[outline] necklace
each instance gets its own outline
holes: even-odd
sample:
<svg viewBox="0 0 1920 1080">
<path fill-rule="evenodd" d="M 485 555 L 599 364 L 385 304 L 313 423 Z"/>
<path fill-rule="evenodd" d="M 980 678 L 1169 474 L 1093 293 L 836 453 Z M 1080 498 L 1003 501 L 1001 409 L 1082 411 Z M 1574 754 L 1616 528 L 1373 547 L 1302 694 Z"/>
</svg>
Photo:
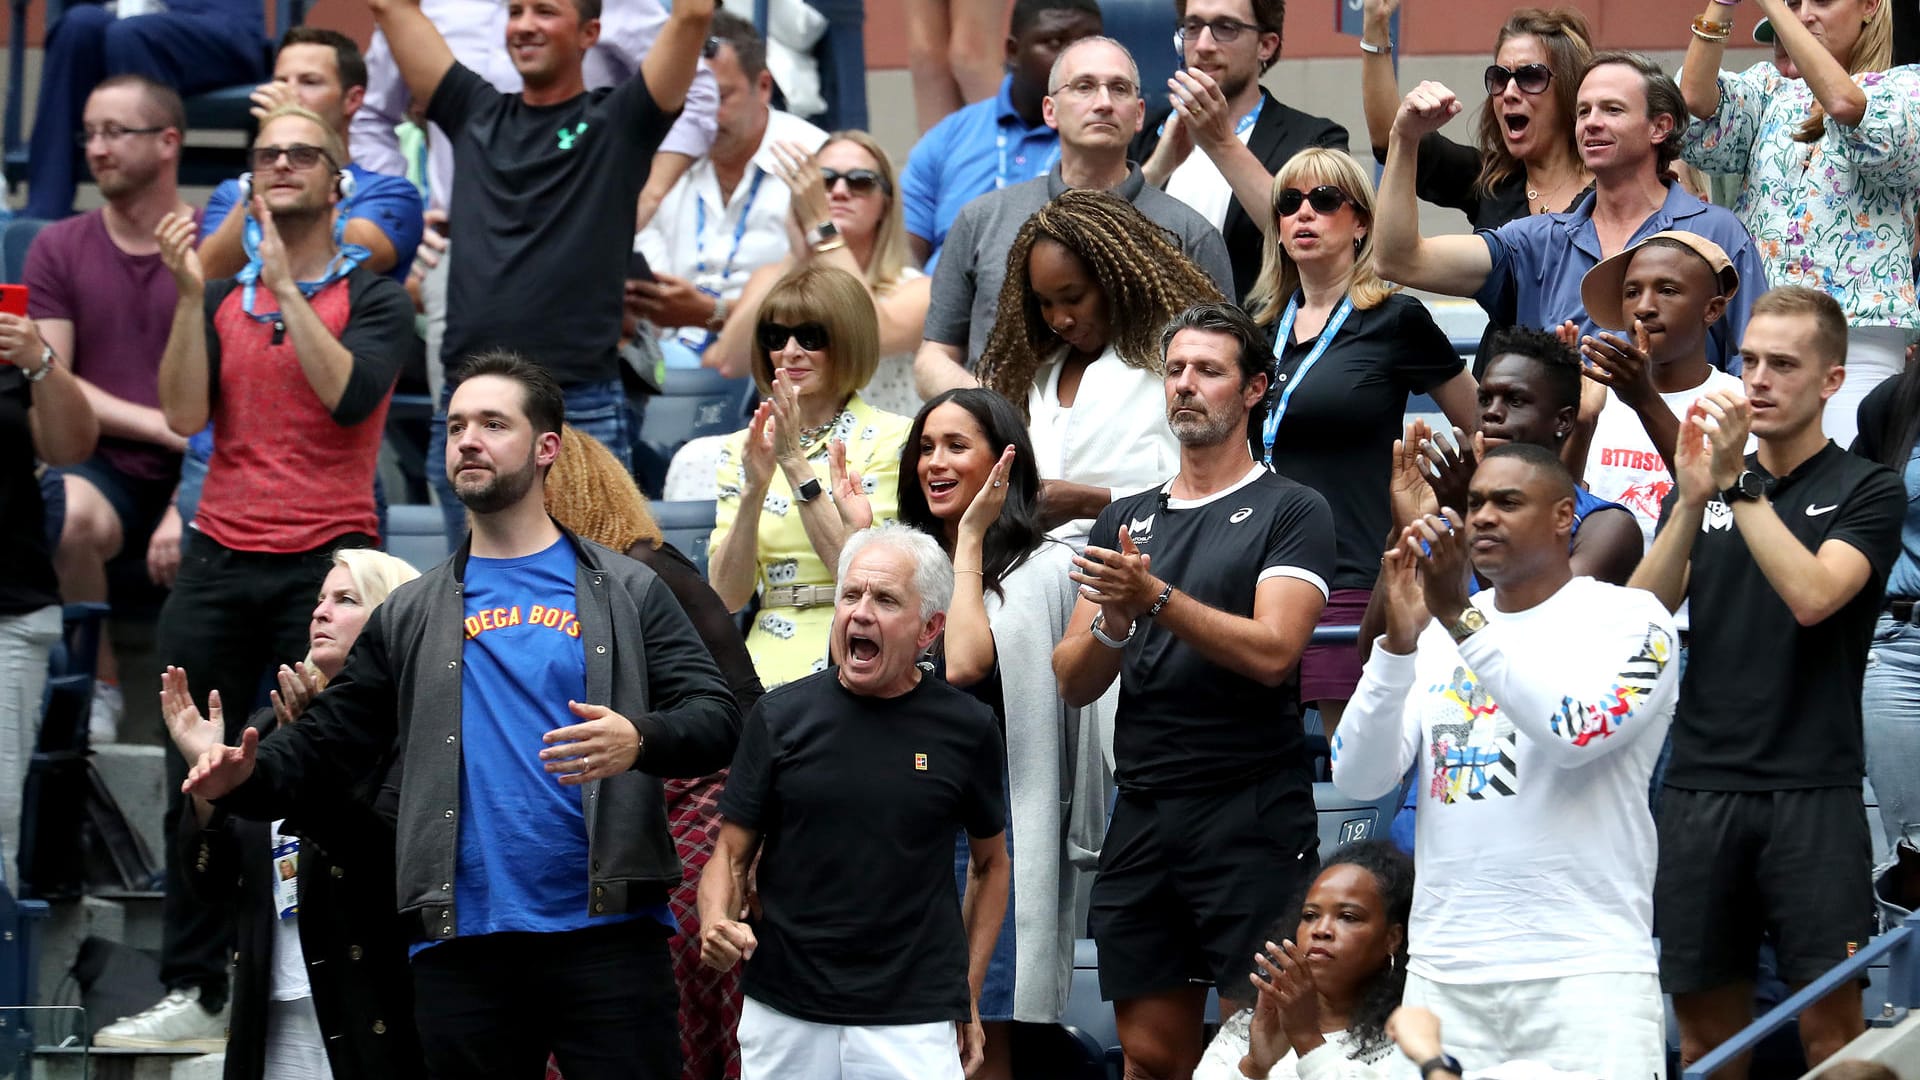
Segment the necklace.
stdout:
<svg viewBox="0 0 1920 1080">
<path fill-rule="evenodd" d="M 1568 185 L 1568 181 L 1580 181 L 1585 169 L 1576 169 L 1572 176 L 1559 182 L 1552 187 L 1543 190 L 1529 185 L 1526 192 L 1530 207 L 1534 207 L 1534 212 L 1544 212 L 1550 209 L 1549 201 L 1546 197 L 1563 191 Z"/>
<path fill-rule="evenodd" d="M 839 422 L 843 410 L 838 410 L 823 423 L 817 426 L 805 428 L 800 432 L 799 441 L 801 445 L 810 445 L 822 441 L 834 428 Z"/>
</svg>

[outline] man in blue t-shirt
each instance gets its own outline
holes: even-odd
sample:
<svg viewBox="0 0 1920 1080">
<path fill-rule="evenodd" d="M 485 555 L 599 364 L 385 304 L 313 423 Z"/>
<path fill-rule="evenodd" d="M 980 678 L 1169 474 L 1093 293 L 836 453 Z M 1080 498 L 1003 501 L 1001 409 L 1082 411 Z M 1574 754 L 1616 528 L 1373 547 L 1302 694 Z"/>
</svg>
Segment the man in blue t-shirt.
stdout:
<svg viewBox="0 0 1920 1080">
<path fill-rule="evenodd" d="M 229 748 L 207 733 L 187 787 L 250 819 L 272 820 L 308 796 L 373 774 L 393 751 L 401 755 L 396 830 L 397 906 L 412 931 L 416 1014 L 429 1075 L 513 1079 L 539 1076 L 550 1053 L 568 1075 L 668 1079 L 680 1076 L 677 992 L 666 943 L 675 926 L 666 898 L 681 879 L 659 777 L 703 776 L 728 763 L 740 730 L 739 708 L 693 625 L 664 583 L 646 565 L 565 532 L 544 511 L 545 477 L 559 450 L 564 393 L 543 367 L 512 353 L 475 356 L 462 371 L 449 405 L 447 470 L 473 521 L 470 541 L 451 559 L 397 590 L 374 612 L 341 673 L 296 723 Z"/>
<path fill-rule="evenodd" d="M 367 67 L 358 45 L 337 31 L 299 25 L 287 31 L 276 54 L 272 80 L 253 91 L 254 115 L 259 118 L 278 104 L 299 104 L 324 118 L 346 146 L 351 118 L 359 108 L 367 86 Z M 423 230 L 424 203 L 417 188 L 403 176 L 372 172 L 352 163 L 344 167 L 354 184 L 342 241 L 368 249 L 365 267 L 404 283 Z M 202 219 L 200 257 L 209 278 L 233 276 L 247 263 L 242 234 L 246 214 L 231 214 L 241 195 L 238 180 L 221 182 L 209 199 Z"/>
</svg>

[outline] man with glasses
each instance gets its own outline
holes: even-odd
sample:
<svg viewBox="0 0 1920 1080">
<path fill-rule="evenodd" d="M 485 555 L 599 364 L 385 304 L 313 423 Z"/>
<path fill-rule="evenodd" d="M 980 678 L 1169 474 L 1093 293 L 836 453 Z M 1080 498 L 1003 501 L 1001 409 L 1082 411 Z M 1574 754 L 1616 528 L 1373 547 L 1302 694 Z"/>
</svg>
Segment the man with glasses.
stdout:
<svg viewBox="0 0 1920 1080">
<path fill-rule="evenodd" d="M 791 142 L 811 153 L 826 141 L 827 132 L 797 116 L 771 107 L 774 81 L 766 65 L 766 45 L 749 22 L 731 13 L 716 13 L 704 53 L 720 93 L 713 147 L 664 195 L 659 210 L 635 239 L 634 248 L 645 255 L 654 280 L 628 280 L 628 311 L 664 333 L 663 349 L 669 366 L 694 367 L 725 324 L 727 313 L 754 270 L 787 257 L 791 244 L 787 226 L 792 193 L 775 173 L 774 146 Z M 803 229 L 832 231 L 830 223 L 802 222 Z"/>
<path fill-rule="evenodd" d="M 1168 107 L 1152 110 L 1131 152 L 1149 182 L 1195 209 L 1224 235 L 1233 264 L 1235 295 L 1246 296 L 1258 276 L 1271 218 L 1269 210 L 1273 174 L 1298 151 L 1314 146 L 1348 151 L 1348 132 L 1339 123 L 1283 105 L 1260 85 L 1259 78 L 1277 62 L 1281 54 L 1284 0 L 1176 0 L 1177 32 L 1185 67 L 1169 80 Z M 1149 98 L 1159 98 L 1160 87 L 1142 88 Z"/>
<path fill-rule="evenodd" d="M 945 238 L 961 208 L 979 196 L 1045 175 L 1059 156 L 1059 135 L 1043 117 L 1043 104 L 1049 88 L 1047 78 L 1060 51 L 1073 42 L 1103 32 L 1102 15 L 1095 0 L 1015 0 L 1005 45 L 1007 72 L 995 97 L 963 106 L 925 132 L 908 157 L 900 181 L 904 221 L 914 259 L 932 273 Z"/>
<path fill-rule="evenodd" d="M 78 140 L 107 205 L 45 227 L 29 249 L 23 280 L 30 292 L 24 351 L 31 369 L 47 354 L 57 358 L 79 379 L 101 422 L 101 442 L 90 460 L 43 477 L 51 519 L 62 502 L 65 510 L 54 561 L 65 601 L 107 601 L 106 563 L 124 551 L 145 552 L 155 582 L 166 586 L 178 564 L 179 516 L 169 510 L 186 441 L 169 430 L 159 408 L 157 372 L 177 291 L 158 258 L 153 226 L 167 213 L 191 213 L 178 196 L 177 172 L 186 114 L 177 92 L 140 75 L 110 77 L 88 97 Z M 93 742 L 113 742 L 123 702 L 113 650 L 103 628 L 90 728 Z"/>
<path fill-rule="evenodd" d="M 1572 322 L 1584 336 L 1600 333 L 1581 298 L 1581 283 L 1589 269 L 1654 233 L 1672 230 L 1694 232 L 1720 245 L 1743 282 L 1764 284 L 1767 278 L 1747 231 L 1730 211 L 1701 202 L 1667 175 L 1689 115 L 1678 87 L 1656 63 L 1637 53 L 1618 51 L 1595 54 L 1580 81 L 1574 122 L 1583 163 L 1595 178 L 1595 190 L 1567 212 L 1533 214 L 1472 236 L 1420 236 L 1416 185 L 1418 145 L 1422 137 L 1441 128 L 1464 107 L 1447 87 L 1429 80 L 1408 94 L 1395 118 L 1379 189 L 1374 245 L 1379 275 L 1408 287 L 1475 299 L 1494 320 L 1546 330 Z M 1756 287 L 1733 298 L 1709 334 L 1708 357 L 1716 367 L 1738 374 L 1738 346 Z"/>
<path fill-rule="evenodd" d="M 998 314 L 1007 254 L 1028 217 L 1063 192 L 1075 188 L 1107 190 L 1128 201 L 1176 238 L 1184 252 L 1229 296 L 1233 288 L 1233 271 L 1221 233 L 1187 205 L 1146 183 L 1142 170 L 1128 160 L 1128 145 L 1140 129 L 1144 115 L 1137 64 L 1123 45 L 1107 37 L 1088 37 L 1062 50 L 1049 77 L 1050 92 L 1044 101 L 1045 119 L 1060 132 L 1060 160 L 1047 175 L 986 194 L 965 207 L 953 225 L 933 280 L 924 341 L 915 359 L 915 382 L 923 398 L 951 388 L 978 385 L 969 369 L 984 349 Z"/>
<path fill-rule="evenodd" d="M 215 448 L 173 589 L 162 609 L 156 635 L 164 662 L 187 671 L 203 714 L 213 692 L 225 702 L 229 738 L 236 738 L 272 665 L 292 662 L 307 651 L 307 618 L 335 548 L 378 543 L 373 486 L 388 403 L 406 341 L 413 333 L 412 305 L 402 286 L 341 256 L 332 227 L 345 158 L 339 137 L 319 115 L 285 104 L 266 114 L 250 155 L 253 181 L 250 211 L 259 226 L 258 256 L 237 277 L 207 282 L 195 251 L 196 224 L 190 211 L 163 216 L 154 234 L 179 294 L 159 370 L 159 403 L 170 431 L 184 438 L 212 424 Z M 167 996 L 154 1007 L 100 1029 L 97 1046 L 218 1050 L 224 1042 L 224 1004 L 233 912 L 194 896 L 169 844 L 161 961 Z M 166 834 L 172 836 L 181 811 L 185 762 L 170 756 Z"/>
</svg>

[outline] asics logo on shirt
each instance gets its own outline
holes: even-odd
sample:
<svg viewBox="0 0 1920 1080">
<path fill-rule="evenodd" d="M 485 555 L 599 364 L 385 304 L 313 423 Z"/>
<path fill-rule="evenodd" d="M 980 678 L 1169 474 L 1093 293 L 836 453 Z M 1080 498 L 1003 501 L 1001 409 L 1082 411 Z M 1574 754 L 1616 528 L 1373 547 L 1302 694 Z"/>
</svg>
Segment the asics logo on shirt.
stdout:
<svg viewBox="0 0 1920 1080">
<path fill-rule="evenodd" d="M 1230 524 L 1238 524 L 1250 517 L 1253 511 L 1253 507 L 1242 507 L 1229 517 Z"/>
<path fill-rule="evenodd" d="M 1809 505 L 1805 510 L 1807 517 L 1816 517 L 1824 515 L 1838 509 L 1837 504 L 1823 506 Z"/>
</svg>

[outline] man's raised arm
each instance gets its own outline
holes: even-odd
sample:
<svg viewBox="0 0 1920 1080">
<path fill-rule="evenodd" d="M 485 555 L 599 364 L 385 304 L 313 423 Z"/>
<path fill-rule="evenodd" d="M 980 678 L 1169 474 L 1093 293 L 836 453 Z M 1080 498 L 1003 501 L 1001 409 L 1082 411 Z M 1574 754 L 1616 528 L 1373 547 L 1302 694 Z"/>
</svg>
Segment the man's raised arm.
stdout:
<svg viewBox="0 0 1920 1080">
<path fill-rule="evenodd" d="M 430 102 L 440 83 L 455 62 L 454 54 L 430 19 L 422 11 L 419 0 L 368 0 L 368 6 L 385 38 L 413 100 L 423 104 Z"/>
<path fill-rule="evenodd" d="M 668 19 L 641 65 L 641 72 L 649 95 L 660 109 L 671 113 L 681 108 L 694 78 L 716 0 L 674 0 Z"/>
</svg>

